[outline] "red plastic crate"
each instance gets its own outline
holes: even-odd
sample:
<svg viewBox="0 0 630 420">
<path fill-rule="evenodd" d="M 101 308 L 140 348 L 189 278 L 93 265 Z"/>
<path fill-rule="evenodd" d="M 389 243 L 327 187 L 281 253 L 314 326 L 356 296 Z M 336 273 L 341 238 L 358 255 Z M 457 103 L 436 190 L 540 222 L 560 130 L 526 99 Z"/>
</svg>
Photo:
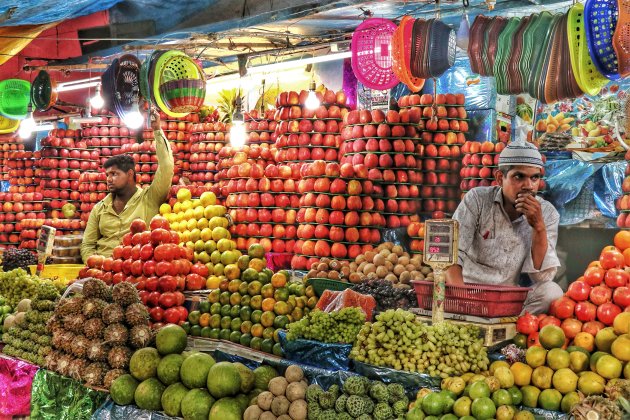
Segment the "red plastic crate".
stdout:
<svg viewBox="0 0 630 420">
<path fill-rule="evenodd" d="M 487 317 L 515 316 L 520 314 L 530 288 L 521 287 L 495 286 L 476 284 L 465 284 L 456 286 L 446 285 L 445 292 L 444 311 L 450 313 Z M 419 307 L 426 310 L 432 310 L 433 292 L 433 282 L 423 281 L 413 281 Z"/>
</svg>

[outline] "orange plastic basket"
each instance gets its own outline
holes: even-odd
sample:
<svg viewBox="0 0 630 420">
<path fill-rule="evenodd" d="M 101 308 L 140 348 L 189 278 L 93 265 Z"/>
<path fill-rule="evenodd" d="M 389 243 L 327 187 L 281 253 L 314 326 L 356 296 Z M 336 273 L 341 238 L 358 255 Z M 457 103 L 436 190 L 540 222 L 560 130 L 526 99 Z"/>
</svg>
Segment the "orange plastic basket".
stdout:
<svg viewBox="0 0 630 420">
<path fill-rule="evenodd" d="M 399 26 L 394 33 L 392 37 L 392 58 L 393 64 L 392 68 L 397 77 L 413 92 L 417 92 L 421 90 L 424 85 L 424 79 L 412 77 L 410 71 L 410 60 L 412 36 L 411 37 L 414 20 L 411 16 L 404 16 L 401 21 Z"/>
<path fill-rule="evenodd" d="M 630 73 L 630 0 L 618 0 L 618 19 L 615 31 L 613 37 L 613 47 L 617 57 L 618 65 L 618 70 L 621 77 L 627 77 Z"/>
<path fill-rule="evenodd" d="M 450 313 L 487 317 L 515 316 L 520 314 L 530 289 L 522 287 L 507 287 L 476 284 L 466 284 L 456 286 L 446 285 L 445 292 L 444 311 Z M 413 281 L 419 307 L 426 310 L 432 309 L 434 283 L 427 281 Z"/>
</svg>

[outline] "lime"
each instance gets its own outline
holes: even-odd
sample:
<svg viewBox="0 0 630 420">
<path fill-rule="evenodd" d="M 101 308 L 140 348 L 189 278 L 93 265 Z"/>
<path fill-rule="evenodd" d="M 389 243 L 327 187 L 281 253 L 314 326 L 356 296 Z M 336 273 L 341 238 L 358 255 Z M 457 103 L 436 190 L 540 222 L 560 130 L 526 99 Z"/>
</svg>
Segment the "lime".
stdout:
<svg viewBox="0 0 630 420">
<path fill-rule="evenodd" d="M 512 405 L 512 399 L 510 394 L 508 390 L 504 389 L 499 389 L 492 394 L 492 400 L 497 407 L 501 406 L 502 405 Z"/>
<path fill-rule="evenodd" d="M 490 388 L 485 381 L 479 381 L 474 383 L 470 386 L 469 393 L 470 398 L 474 400 L 480 398 L 489 398 L 491 393 L 490 392 Z"/>
<path fill-rule="evenodd" d="M 427 414 L 436 416 L 440 415 L 444 412 L 445 402 L 445 398 L 442 394 L 436 393 L 432 393 L 425 396 L 422 402 L 422 407 L 423 411 Z"/>
<path fill-rule="evenodd" d="M 486 397 L 481 397 L 474 400 L 472 404 L 471 409 L 473 416 L 478 420 L 491 419 L 495 417 L 496 411 L 496 407 L 494 403 L 490 398 Z"/>
<path fill-rule="evenodd" d="M 516 405 L 520 405 L 523 399 L 522 393 L 521 392 L 518 387 L 515 386 L 510 388 L 507 391 L 509 392 L 512 399 L 512 404 Z"/>
</svg>

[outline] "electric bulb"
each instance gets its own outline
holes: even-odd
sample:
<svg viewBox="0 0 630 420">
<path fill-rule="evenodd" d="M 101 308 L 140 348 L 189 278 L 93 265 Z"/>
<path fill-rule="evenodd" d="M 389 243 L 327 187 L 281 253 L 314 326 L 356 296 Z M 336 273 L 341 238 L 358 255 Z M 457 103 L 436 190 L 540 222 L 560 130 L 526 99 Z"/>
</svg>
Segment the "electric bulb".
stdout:
<svg viewBox="0 0 630 420">
<path fill-rule="evenodd" d="M 36 126 L 36 124 L 33 118 L 32 113 L 30 113 L 27 117 L 27 118 L 21 121 L 20 126 L 18 131 L 18 135 L 22 138 L 29 138 L 35 130 Z"/>
<path fill-rule="evenodd" d="M 306 100 L 305 103 L 306 108 L 311 110 L 315 110 L 316 109 L 320 106 L 320 102 L 314 90 L 310 90 Z"/>
<path fill-rule="evenodd" d="M 231 146 L 238 149 L 242 148 L 245 144 L 246 140 L 246 132 L 244 124 L 239 121 L 235 121 L 230 130 L 230 142 Z"/>
<path fill-rule="evenodd" d="M 104 100 L 101 95 L 99 90 L 97 90 L 96 94 L 90 100 L 90 105 L 95 109 L 101 109 L 104 105 Z"/>
<path fill-rule="evenodd" d="M 131 111 L 125 114 L 125 115 L 122 119 L 123 123 L 130 129 L 136 129 L 141 127 L 144 122 L 144 118 L 143 117 L 139 110 L 138 104 L 134 103 L 132 106 Z"/>
</svg>

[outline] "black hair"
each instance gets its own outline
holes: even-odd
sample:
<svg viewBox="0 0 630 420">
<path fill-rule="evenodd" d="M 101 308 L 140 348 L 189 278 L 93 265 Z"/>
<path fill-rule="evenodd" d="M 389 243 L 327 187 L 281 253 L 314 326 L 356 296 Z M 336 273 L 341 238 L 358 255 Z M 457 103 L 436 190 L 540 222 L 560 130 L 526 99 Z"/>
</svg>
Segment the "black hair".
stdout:
<svg viewBox="0 0 630 420">
<path fill-rule="evenodd" d="M 507 175 L 511 170 L 515 169 L 515 165 L 502 165 L 498 167 L 498 170 L 501 172 L 505 175 Z"/>
<path fill-rule="evenodd" d="M 121 154 L 119 155 L 110 157 L 104 164 L 104 168 L 107 169 L 113 166 L 115 166 L 120 170 L 126 173 L 130 170 L 132 170 L 135 178 L 135 162 L 132 156 L 125 154 Z"/>
</svg>

